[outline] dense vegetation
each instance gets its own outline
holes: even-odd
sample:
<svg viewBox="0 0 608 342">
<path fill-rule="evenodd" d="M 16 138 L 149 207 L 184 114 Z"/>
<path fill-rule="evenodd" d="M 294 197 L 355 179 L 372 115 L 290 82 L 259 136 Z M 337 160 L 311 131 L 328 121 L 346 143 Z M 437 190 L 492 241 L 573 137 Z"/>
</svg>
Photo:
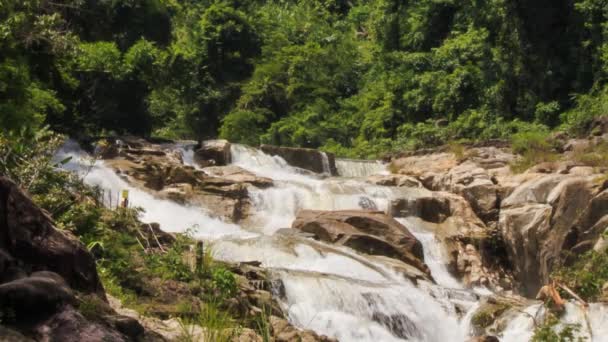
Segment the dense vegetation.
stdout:
<svg viewBox="0 0 608 342">
<path fill-rule="evenodd" d="M 608 4 L 603 0 L 516 1 L 396 0 L 262 0 L 252 1 L 230 0 L 57 0 L 1 0 L 0 7 L 0 128 L 23 135 L 47 124 L 58 131 L 74 135 L 120 133 L 201 139 L 218 136 L 250 144 L 269 143 L 323 148 L 344 155 L 370 156 L 389 150 L 440 144 L 450 140 L 503 138 L 517 132 L 544 131 L 558 127 L 578 131 L 594 116 L 605 114 L 608 107 L 606 76 L 608 69 Z"/>
<path fill-rule="evenodd" d="M 146 237 L 150 226 L 139 221 L 140 208 L 105 207 L 100 199 L 103 197 L 100 189 L 86 185 L 79 174 L 58 170 L 57 166 L 70 160 L 54 160 L 55 151 L 63 142 L 64 138 L 43 128 L 30 137 L 9 139 L 0 131 L 0 175 L 7 175 L 30 194 L 36 204 L 47 211 L 52 217 L 57 228 L 78 238 L 94 256 L 98 272 L 106 292 L 120 300 L 125 306 L 136 309 L 140 314 L 166 319 L 167 311 L 181 322 L 180 341 L 198 341 L 201 336 L 193 336 L 192 323 L 205 328 L 202 339 L 221 342 L 230 341 L 243 327 L 250 326 L 262 334 L 268 334 L 268 324 L 263 312 L 256 316 L 246 316 L 229 305 L 238 295 L 237 280 L 229 265 L 212 259 L 212 248 L 206 247 L 199 269 L 189 266 L 190 246 L 196 244 L 189 234 L 177 234 L 168 241 L 159 242 L 158 237 Z M 95 321 L 104 315 L 107 305 L 94 295 L 78 295 L 78 310 L 91 320 Z M 13 323 L 10 311 L 0 310 L 0 323 Z"/>
</svg>

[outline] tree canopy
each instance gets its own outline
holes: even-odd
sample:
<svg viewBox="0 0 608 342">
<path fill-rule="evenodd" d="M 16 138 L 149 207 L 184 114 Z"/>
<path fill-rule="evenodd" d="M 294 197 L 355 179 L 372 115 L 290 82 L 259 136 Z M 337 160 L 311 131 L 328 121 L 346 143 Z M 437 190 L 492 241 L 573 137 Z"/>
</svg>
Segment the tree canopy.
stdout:
<svg viewBox="0 0 608 342">
<path fill-rule="evenodd" d="M 581 130 L 593 116 L 606 114 L 608 59 L 608 1 L 604 0 L 463 0 L 259 0 L 253 1 L 231 0 L 57 0 L 0 0 L 0 127 L 9 132 L 28 133 L 48 124 L 54 130 L 74 135 L 116 133 L 131 133 L 146 136 L 204 139 L 218 136 L 250 144 L 267 143 L 320 148 L 348 156 L 373 156 L 386 151 L 438 144 L 454 139 L 488 139 L 506 137 L 520 131 L 554 128 Z"/>
</svg>

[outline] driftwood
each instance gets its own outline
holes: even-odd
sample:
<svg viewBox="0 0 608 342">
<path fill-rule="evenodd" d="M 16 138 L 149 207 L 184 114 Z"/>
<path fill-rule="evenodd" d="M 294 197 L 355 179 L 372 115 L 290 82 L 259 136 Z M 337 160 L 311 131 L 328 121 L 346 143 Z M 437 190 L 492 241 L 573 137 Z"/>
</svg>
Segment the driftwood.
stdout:
<svg viewBox="0 0 608 342">
<path fill-rule="evenodd" d="M 573 291 L 565 285 L 558 283 L 558 286 L 565 291 L 571 296 L 578 301 L 585 307 L 588 307 L 589 304 L 585 301 Z"/>
</svg>

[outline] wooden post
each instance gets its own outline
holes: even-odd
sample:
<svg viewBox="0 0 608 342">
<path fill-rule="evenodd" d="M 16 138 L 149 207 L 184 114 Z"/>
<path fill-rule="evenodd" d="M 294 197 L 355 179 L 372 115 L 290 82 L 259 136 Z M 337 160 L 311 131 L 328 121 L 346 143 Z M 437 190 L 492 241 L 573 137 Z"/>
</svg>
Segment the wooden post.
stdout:
<svg viewBox="0 0 608 342">
<path fill-rule="evenodd" d="M 198 275 L 202 274 L 204 270 L 203 269 L 204 265 L 203 264 L 203 260 L 204 250 L 203 241 L 197 241 L 196 245 L 196 249 L 195 254 L 196 252 L 195 263 L 195 268 L 196 272 Z"/>
</svg>

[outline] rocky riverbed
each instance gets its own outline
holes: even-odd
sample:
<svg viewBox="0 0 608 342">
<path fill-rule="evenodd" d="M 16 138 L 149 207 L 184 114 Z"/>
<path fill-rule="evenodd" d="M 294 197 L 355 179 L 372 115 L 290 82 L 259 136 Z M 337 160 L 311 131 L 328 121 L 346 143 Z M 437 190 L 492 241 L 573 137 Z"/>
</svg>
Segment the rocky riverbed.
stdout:
<svg viewBox="0 0 608 342">
<path fill-rule="evenodd" d="M 533 166 L 521 174 L 512 172 L 511 165 L 519 158 L 505 146 L 468 147 L 461 153 L 443 149 L 416 154 L 390 156 L 384 166 L 375 161 L 348 161 L 314 150 L 265 146 L 260 150 L 223 141 L 209 141 L 200 146 L 187 142 L 154 143 L 138 138 L 122 137 L 95 141 L 88 150 L 99 159 L 84 180 L 102 188 L 109 197 L 131 188 L 130 204 L 147 210 L 141 220 L 158 222 L 156 234 L 171 242 L 170 232 L 180 232 L 195 226 L 194 236 L 212 244 L 215 257 L 225 262 L 237 276 L 239 293 L 232 305 L 245 313 L 267 310 L 274 341 L 363 341 L 372 340 L 464 341 L 475 338 L 490 341 L 490 335 L 509 342 L 530 337 L 533 328 L 520 313 L 535 307 L 534 296 L 556 268 L 574 255 L 605 247 L 602 236 L 608 226 L 608 184 L 605 178 L 607 170 L 568 160 Z M 49 339 L 77 336 L 94 338 L 164 340 L 175 339 L 175 329 L 171 330 L 171 297 L 189 295 L 179 284 L 150 286 L 166 305 L 153 318 L 130 311 L 103 293 L 91 254 L 65 232 L 58 232 L 49 218 L 8 180 L 2 180 L 2 225 L 0 301 L 26 307 L 25 302 L 37 302 L 49 312 L 9 333 L 27 340 L 22 331 Z M 74 310 L 73 301 L 80 296 L 97 296 L 107 314 L 94 323 Z M 584 332 L 593 338 L 606 318 L 601 304 L 592 304 L 593 317 Z M 598 144 L 598 136 L 585 140 L 564 140 L 561 148 L 566 156 L 582 144 Z M 61 152 L 74 158 L 74 169 L 85 152 L 73 146 Z M 262 340 L 256 332 L 248 330 L 239 335 L 239 341 Z M 438 328 L 432 322 L 439 319 L 445 324 Z"/>
</svg>

